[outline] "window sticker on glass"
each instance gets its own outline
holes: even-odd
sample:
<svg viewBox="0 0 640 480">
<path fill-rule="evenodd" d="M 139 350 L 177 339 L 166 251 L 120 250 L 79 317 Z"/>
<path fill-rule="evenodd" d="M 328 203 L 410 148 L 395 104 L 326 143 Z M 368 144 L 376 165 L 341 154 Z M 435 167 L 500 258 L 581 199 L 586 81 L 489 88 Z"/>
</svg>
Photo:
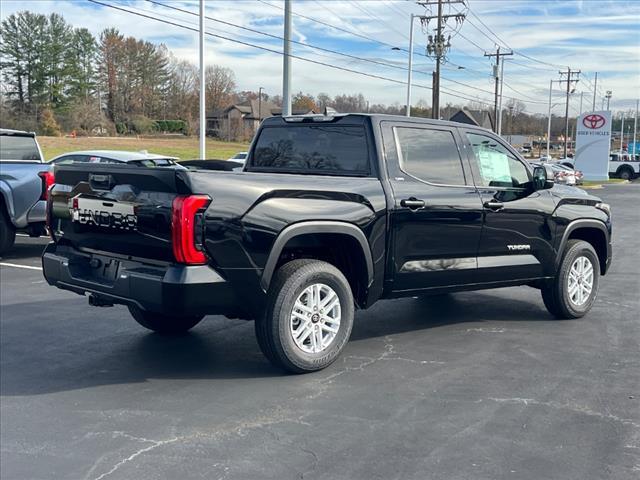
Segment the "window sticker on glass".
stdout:
<svg viewBox="0 0 640 480">
<path fill-rule="evenodd" d="M 482 177 L 486 180 L 501 182 L 511 182 L 511 177 L 508 158 L 506 154 L 481 146 L 478 149 L 477 153 Z"/>
<path fill-rule="evenodd" d="M 100 163 L 101 159 L 101 157 L 100 157 L 93 156 L 89 158 L 89 162 L 92 163 Z"/>
</svg>

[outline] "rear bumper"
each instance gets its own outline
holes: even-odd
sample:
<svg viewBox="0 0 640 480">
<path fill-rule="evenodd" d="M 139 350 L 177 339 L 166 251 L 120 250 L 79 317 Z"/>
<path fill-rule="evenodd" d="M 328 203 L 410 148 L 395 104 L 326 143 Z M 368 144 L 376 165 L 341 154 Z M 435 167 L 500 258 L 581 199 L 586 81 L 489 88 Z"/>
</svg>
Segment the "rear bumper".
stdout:
<svg viewBox="0 0 640 480">
<path fill-rule="evenodd" d="M 46 247 L 42 258 L 43 272 L 46 280 L 51 285 L 83 295 L 94 294 L 104 303 L 135 305 L 145 310 L 167 314 L 195 315 L 200 314 L 222 314 L 233 315 L 236 310 L 237 302 L 230 286 L 217 272 L 207 265 L 196 266 L 174 265 L 152 265 L 130 260 L 123 260 L 103 255 L 83 253 L 72 248 L 51 243 Z"/>
</svg>

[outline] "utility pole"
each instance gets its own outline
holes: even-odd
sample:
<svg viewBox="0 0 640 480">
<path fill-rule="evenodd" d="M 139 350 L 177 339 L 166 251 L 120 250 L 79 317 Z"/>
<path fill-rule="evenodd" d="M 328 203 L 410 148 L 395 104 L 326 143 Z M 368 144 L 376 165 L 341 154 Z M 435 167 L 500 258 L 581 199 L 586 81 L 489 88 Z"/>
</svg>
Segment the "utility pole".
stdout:
<svg viewBox="0 0 640 480">
<path fill-rule="evenodd" d="M 561 78 L 560 83 L 566 82 L 567 85 L 566 90 L 565 120 L 564 157 L 565 159 L 567 156 L 567 150 L 569 134 L 569 106 L 570 94 L 576 90 L 571 88 L 571 83 L 578 82 L 581 71 L 573 71 L 568 67 L 566 72 L 560 72 Z M 566 75 L 565 79 L 562 78 Z M 576 77 L 574 80 L 574 76 Z"/>
<path fill-rule="evenodd" d="M 290 87 L 291 81 L 291 59 L 290 55 L 291 51 L 291 42 L 290 42 L 292 22 L 291 17 L 291 0 L 285 0 L 284 19 L 284 44 L 283 49 L 284 53 L 283 58 L 283 95 L 282 116 L 290 116 L 292 112 L 291 109 L 291 91 Z"/>
<path fill-rule="evenodd" d="M 497 122 L 498 132 L 499 137 L 502 133 L 502 112 L 503 90 L 504 66 L 506 58 L 505 60 L 504 58 L 500 68 L 500 90 L 499 94 L 498 117 Z"/>
<path fill-rule="evenodd" d="M 499 94 L 500 80 L 501 76 L 499 72 L 500 66 L 500 59 L 501 57 L 513 55 L 513 52 L 508 52 L 500 53 L 500 48 L 498 45 L 496 53 L 484 53 L 484 57 L 496 57 L 496 63 L 494 67 L 495 87 L 494 112 L 494 132 L 498 133 L 498 104 Z"/>
<path fill-rule="evenodd" d="M 261 122 L 262 118 L 261 113 L 262 97 L 262 93 L 263 87 L 259 87 L 259 106 L 258 117 L 259 123 Z"/>
<path fill-rule="evenodd" d="M 205 83 L 205 0 L 200 0 L 199 9 L 199 61 L 200 87 L 199 110 L 199 119 L 200 123 L 199 132 L 199 159 L 206 159 L 206 146 L 205 142 L 206 134 L 206 103 L 205 92 L 206 88 Z"/>
<path fill-rule="evenodd" d="M 432 81 L 432 118 L 437 119 L 440 117 L 440 68 L 451 45 L 451 35 L 446 40 L 443 31 L 448 19 L 454 18 L 457 24 L 461 24 L 467 15 L 458 12 L 449 14 L 443 14 L 443 5 L 464 4 L 464 0 L 425 0 L 415 2 L 426 8 L 429 6 L 437 6 L 437 15 L 418 16 L 423 25 L 428 25 L 430 20 L 437 20 L 436 24 L 435 35 L 428 35 L 427 54 L 430 57 L 435 58 L 436 63 Z M 412 28 L 413 26 L 413 17 L 412 19 Z"/>
<path fill-rule="evenodd" d="M 592 111 L 595 111 L 596 107 L 596 96 L 597 88 L 598 72 L 595 72 L 594 88 L 593 97 L 593 102 Z"/>
</svg>

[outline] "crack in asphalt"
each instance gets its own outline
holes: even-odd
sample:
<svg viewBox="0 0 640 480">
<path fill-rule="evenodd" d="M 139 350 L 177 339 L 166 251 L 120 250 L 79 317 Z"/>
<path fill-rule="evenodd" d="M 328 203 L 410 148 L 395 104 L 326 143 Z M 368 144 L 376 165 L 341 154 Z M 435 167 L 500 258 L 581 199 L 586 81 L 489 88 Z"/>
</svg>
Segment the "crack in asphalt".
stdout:
<svg viewBox="0 0 640 480">
<path fill-rule="evenodd" d="M 586 415 L 609 420 L 621 423 L 625 425 L 629 425 L 635 428 L 640 428 L 640 423 L 634 422 L 633 420 L 620 417 L 612 414 L 608 414 L 596 411 L 584 406 L 575 404 L 565 404 L 553 401 L 547 402 L 529 398 L 500 398 L 490 397 L 485 400 L 487 400 L 499 403 L 521 404 L 527 406 L 531 405 L 548 407 L 556 409 L 563 409 Z M 482 403 L 482 399 L 475 403 Z"/>
</svg>

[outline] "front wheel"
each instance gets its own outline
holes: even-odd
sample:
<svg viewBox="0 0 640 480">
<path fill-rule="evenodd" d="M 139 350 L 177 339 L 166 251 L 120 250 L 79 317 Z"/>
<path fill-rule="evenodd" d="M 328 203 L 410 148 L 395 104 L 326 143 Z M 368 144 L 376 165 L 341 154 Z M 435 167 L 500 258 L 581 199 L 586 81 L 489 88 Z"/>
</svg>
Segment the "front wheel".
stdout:
<svg viewBox="0 0 640 480">
<path fill-rule="evenodd" d="M 129 311 L 138 324 L 146 328 L 155 332 L 163 334 L 178 334 L 186 332 L 199 323 L 205 317 L 201 315 L 187 316 L 179 316 L 167 315 L 143 310 L 135 306 L 128 306 Z"/>
<path fill-rule="evenodd" d="M 544 303 L 550 313 L 558 318 L 565 319 L 579 318 L 588 313 L 596 299 L 600 272 L 599 259 L 592 245 L 582 240 L 568 240 L 563 258 L 555 278 L 541 288 L 542 295 Z"/>
<path fill-rule="evenodd" d="M 354 316 L 354 301 L 349 283 L 340 270 L 326 262 L 308 259 L 299 259 L 287 263 L 278 270 L 269 291 L 266 311 L 264 316 L 256 320 L 255 329 L 259 345 L 263 353 L 274 365 L 294 373 L 305 373 L 323 369 L 336 360 L 350 337 Z"/>
</svg>

